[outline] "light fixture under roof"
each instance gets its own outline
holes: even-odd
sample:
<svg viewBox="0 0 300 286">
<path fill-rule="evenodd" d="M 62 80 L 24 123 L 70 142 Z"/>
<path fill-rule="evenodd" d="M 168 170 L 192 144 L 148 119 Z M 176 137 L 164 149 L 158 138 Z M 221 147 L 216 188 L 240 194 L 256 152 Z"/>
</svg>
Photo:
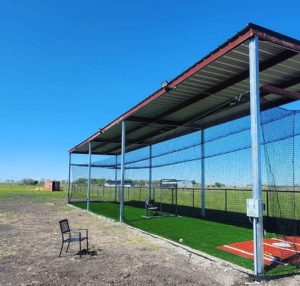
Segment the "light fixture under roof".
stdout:
<svg viewBox="0 0 300 286">
<path fill-rule="evenodd" d="M 169 83 L 168 82 L 166 79 L 165 82 L 164 80 L 161 84 L 162 89 L 163 88 L 167 87 Z"/>
</svg>

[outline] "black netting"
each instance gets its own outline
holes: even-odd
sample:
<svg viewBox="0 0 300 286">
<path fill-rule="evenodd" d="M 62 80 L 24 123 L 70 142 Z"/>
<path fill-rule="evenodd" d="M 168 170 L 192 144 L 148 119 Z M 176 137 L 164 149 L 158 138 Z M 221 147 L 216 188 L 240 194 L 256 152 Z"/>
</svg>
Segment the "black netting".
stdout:
<svg viewBox="0 0 300 286">
<path fill-rule="evenodd" d="M 126 154 L 125 165 L 125 203 L 144 208 L 146 200 L 150 198 L 158 205 L 171 211 L 176 209 L 171 207 L 176 205 L 178 214 L 201 217 L 201 177 L 202 159 L 205 163 L 205 206 L 207 219 L 212 219 L 232 224 L 251 226 L 246 214 L 246 199 L 252 197 L 251 168 L 251 145 L 250 116 L 242 118 L 204 130 L 204 142 L 201 142 L 201 131 L 153 145 L 151 154 L 149 146 Z M 266 229 L 282 235 L 295 235 L 299 233 L 298 220 L 300 216 L 300 183 L 300 112 L 278 108 L 274 108 L 261 113 L 261 148 L 263 198 L 265 205 L 264 218 Z M 120 157 L 111 156 L 99 161 L 93 161 L 91 179 L 92 184 L 91 200 L 119 202 L 120 172 Z M 81 165 L 75 164 L 72 168 L 72 181 L 70 201 L 86 200 L 88 169 L 86 164 Z M 162 184 L 163 179 L 171 181 L 171 187 Z M 148 182 L 151 171 L 152 181 Z M 203 143 L 204 154 L 201 153 Z"/>
</svg>

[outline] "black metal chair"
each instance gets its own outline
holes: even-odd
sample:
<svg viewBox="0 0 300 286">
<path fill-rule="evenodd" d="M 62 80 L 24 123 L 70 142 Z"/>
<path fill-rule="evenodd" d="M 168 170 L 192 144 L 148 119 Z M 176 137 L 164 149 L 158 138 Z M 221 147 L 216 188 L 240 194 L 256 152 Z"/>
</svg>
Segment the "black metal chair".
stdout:
<svg viewBox="0 0 300 286">
<path fill-rule="evenodd" d="M 145 203 L 145 217 L 153 216 L 157 216 L 158 214 L 158 208 L 155 204 L 153 199 L 147 199 Z"/>
<path fill-rule="evenodd" d="M 80 258 L 82 255 L 82 251 L 81 242 L 85 240 L 86 240 L 86 250 L 88 254 L 88 229 L 79 229 L 71 230 L 67 219 L 66 219 L 59 221 L 61 231 L 62 239 L 62 243 L 59 255 L 60 258 L 63 249 L 64 243 L 68 243 L 68 245 L 66 251 L 67 253 L 71 242 L 75 242 L 78 241 L 79 243 L 79 250 Z M 81 231 L 85 231 L 85 236 L 82 236 Z"/>
</svg>

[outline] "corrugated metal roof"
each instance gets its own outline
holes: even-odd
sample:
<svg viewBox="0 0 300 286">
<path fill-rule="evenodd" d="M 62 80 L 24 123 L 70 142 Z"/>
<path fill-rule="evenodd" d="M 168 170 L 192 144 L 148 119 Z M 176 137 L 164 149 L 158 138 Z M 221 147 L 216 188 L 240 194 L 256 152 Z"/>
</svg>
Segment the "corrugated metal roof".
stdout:
<svg viewBox="0 0 300 286">
<path fill-rule="evenodd" d="M 121 127 L 119 123 L 124 120 L 126 121 L 126 151 L 131 151 L 155 143 L 228 121 L 249 114 L 249 78 L 248 51 L 249 39 L 256 35 L 259 39 L 260 82 L 262 86 L 269 85 L 296 92 L 300 92 L 300 41 L 253 24 L 249 25 L 211 53 L 171 81 L 166 88 L 161 88 L 124 114 L 69 151 L 73 153 L 88 153 L 88 143 L 93 142 L 93 154 L 119 154 L 121 147 Z M 290 102 L 292 98 L 265 92 L 260 95 L 266 99 L 261 101 L 262 110 Z M 232 103 L 238 96 L 242 96 L 243 101 Z"/>
</svg>

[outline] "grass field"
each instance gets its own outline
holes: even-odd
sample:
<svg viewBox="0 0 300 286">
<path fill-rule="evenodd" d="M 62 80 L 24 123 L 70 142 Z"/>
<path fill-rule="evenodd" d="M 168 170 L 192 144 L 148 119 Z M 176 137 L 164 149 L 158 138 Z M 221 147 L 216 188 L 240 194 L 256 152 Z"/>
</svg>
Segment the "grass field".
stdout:
<svg viewBox="0 0 300 286">
<path fill-rule="evenodd" d="M 33 185 L 35 186 L 12 183 L 13 184 L 5 183 L 0 183 L 0 199 L 7 200 L 13 199 L 17 192 L 18 196 L 23 196 L 24 198 L 29 197 L 34 200 L 41 201 L 45 201 L 49 198 L 50 199 L 54 197 L 65 199 L 66 197 L 66 192 L 64 191 L 49 192 L 42 189 L 44 187 L 41 185 Z"/>
</svg>

